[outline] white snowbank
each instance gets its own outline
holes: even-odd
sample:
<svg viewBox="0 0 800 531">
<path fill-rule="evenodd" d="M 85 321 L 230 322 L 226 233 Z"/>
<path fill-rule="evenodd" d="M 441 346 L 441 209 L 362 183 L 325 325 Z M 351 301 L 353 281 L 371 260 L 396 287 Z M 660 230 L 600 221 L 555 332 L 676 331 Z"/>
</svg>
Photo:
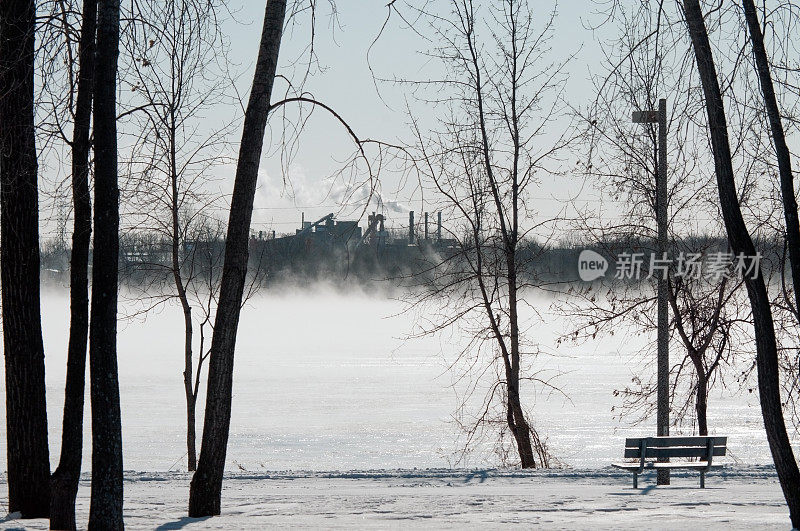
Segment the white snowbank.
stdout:
<svg viewBox="0 0 800 531">
<path fill-rule="evenodd" d="M 788 514 L 777 480 L 771 467 L 733 467 L 708 475 L 706 489 L 700 489 L 697 474 L 674 472 L 672 486 L 655 488 L 653 475 L 645 475 L 638 490 L 631 489 L 631 476 L 611 469 L 548 471 L 449 470 L 420 470 L 325 472 L 272 472 L 230 475 L 224 483 L 222 516 L 206 519 L 188 519 L 186 513 L 190 475 L 185 473 L 127 473 L 125 485 L 125 517 L 127 529 L 263 529 L 292 526 L 323 528 L 362 528 L 366 527 L 497 528 L 510 524 L 529 528 L 535 526 L 550 529 L 790 529 Z M 85 526 L 88 516 L 89 481 L 85 475 L 79 495 L 79 526 Z M 46 520 L 0 522 L 0 528 L 48 529 Z M 1 478 L 0 497 L 6 498 L 5 478 Z"/>
</svg>

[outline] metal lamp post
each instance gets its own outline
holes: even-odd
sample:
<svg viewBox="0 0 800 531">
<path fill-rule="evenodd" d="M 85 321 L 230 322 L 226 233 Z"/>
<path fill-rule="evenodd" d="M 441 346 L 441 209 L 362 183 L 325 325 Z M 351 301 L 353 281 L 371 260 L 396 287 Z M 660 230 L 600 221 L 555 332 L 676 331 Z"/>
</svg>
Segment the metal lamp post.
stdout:
<svg viewBox="0 0 800 531">
<path fill-rule="evenodd" d="M 669 316 L 667 286 L 666 276 L 662 274 L 657 280 L 657 385 L 657 436 L 669 436 L 669 365 L 668 324 Z M 658 233 L 657 238 L 657 255 L 662 259 L 667 251 L 667 194 L 666 123 L 667 114 L 666 99 L 659 99 L 659 110 L 638 111 L 633 113 L 632 119 L 633 123 L 658 123 L 658 168 L 656 174 L 656 216 Z M 658 469 L 657 485 L 666 485 L 670 483 L 669 469 Z"/>
</svg>

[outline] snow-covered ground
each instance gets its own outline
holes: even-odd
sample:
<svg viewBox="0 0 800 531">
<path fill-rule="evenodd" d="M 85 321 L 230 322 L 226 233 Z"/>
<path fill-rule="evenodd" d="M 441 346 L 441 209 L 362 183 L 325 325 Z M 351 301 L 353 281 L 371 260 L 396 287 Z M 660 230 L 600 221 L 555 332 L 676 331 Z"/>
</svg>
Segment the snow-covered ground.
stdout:
<svg viewBox="0 0 800 531">
<path fill-rule="evenodd" d="M 624 436 L 651 434 L 651 421 L 635 428 L 615 418 L 611 408 L 622 404 L 612 392 L 626 385 L 641 367 L 634 363 L 637 340 L 618 336 L 582 346 L 564 345 L 538 357 L 534 367 L 562 375 L 555 380 L 567 397 L 527 385 L 525 399 L 542 434 L 547 437 L 553 453 L 570 469 L 555 473 L 474 472 L 499 465 L 488 445 L 462 461 L 456 462 L 461 439 L 452 418 L 464 387 L 447 368 L 459 341 L 458 336 L 404 340 L 411 330 L 412 315 L 398 314 L 402 305 L 385 297 L 308 291 L 258 296 L 249 302 L 242 315 L 237 350 L 233 411 L 227 468 L 232 475 L 224 486 L 225 517 L 197 523 L 184 520 L 188 488 L 185 459 L 185 407 L 182 384 L 182 320 L 177 308 L 119 323 L 119 355 L 128 527 L 175 529 L 185 526 L 232 528 L 298 524 L 323 526 L 360 524 L 386 526 L 413 524 L 456 527 L 511 522 L 548 524 L 552 527 L 673 527 L 679 519 L 686 528 L 702 515 L 719 524 L 781 526 L 788 522 L 777 481 L 767 465 L 771 463 L 755 394 L 717 390 L 710 399 L 709 422 L 713 433 L 729 436 L 729 471 L 709 479 L 707 490 L 697 490 L 697 478 L 679 478 L 671 488 L 631 491 L 629 475 L 609 472 L 608 463 L 621 457 Z M 51 458 L 54 467 L 58 458 L 69 301 L 65 291 L 47 291 L 43 303 Z M 529 332 L 545 345 L 568 326 L 558 321 Z M 0 471 L 5 467 L 4 408 L 0 408 Z M 88 506 L 88 482 L 79 494 L 84 523 Z M 327 473 L 323 471 L 399 470 L 412 472 Z M 90 444 L 85 445 L 84 471 L 90 467 Z M 87 395 L 86 442 L 90 435 Z"/>
<path fill-rule="evenodd" d="M 697 474 L 675 474 L 671 487 L 653 487 L 654 476 L 645 476 L 638 490 L 631 489 L 630 476 L 605 469 L 530 473 L 489 470 L 458 471 L 430 470 L 342 472 L 277 472 L 231 475 L 224 484 L 222 516 L 206 519 L 191 519 L 185 516 L 189 477 L 186 473 L 153 474 L 129 473 L 125 481 L 127 529 L 266 529 L 278 527 L 350 528 L 501 528 L 510 525 L 548 529 L 788 529 L 788 514 L 777 482 L 769 469 L 760 467 L 739 467 L 710 475 L 705 489 L 699 489 Z M 88 476 L 80 489 L 78 515 L 80 524 L 88 520 Z M 46 520 L 16 521 L 0 523 L 1 528 L 48 529 Z"/>
</svg>

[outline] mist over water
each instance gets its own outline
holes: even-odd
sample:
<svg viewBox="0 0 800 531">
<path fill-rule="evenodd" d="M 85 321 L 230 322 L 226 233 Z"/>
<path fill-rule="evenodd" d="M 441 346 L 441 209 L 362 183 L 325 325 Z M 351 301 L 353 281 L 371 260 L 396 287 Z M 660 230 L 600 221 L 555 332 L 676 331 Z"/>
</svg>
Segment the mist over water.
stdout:
<svg viewBox="0 0 800 531">
<path fill-rule="evenodd" d="M 323 286 L 262 291 L 245 304 L 239 329 L 235 365 L 233 408 L 227 466 L 229 470 L 332 470 L 452 467 L 464 440 L 453 418 L 468 384 L 447 368 L 465 340 L 456 330 L 437 336 L 410 339 L 418 314 L 403 311 L 404 305 L 384 292 L 334 289 Z M 617 335 L 585 345 L 555 345 L 555 337 L 569 328 L 563 318 L 552 317 L 548 324 L 534 324 L 527 333 L 545 348 L 531 363 L 567 395 L 530 382 L 523 382 L 524 400 L 541 435 L 547 438 L 553 454 L 566 466 L 600 468 L 621 457 L 624 436 L 654 433 L 654 420 L 635 427 L 613 418 L 622 401 L 612 393 L 630 382 L 634 372 L 644 370 L 637 352 L 645 340 Z M 120 319 L 118 330 L 119 365 L 123 424 L 124 469 L 141 471 L 185 470 L 185 402 L 183 387 L 183 321 L 178 305 L 168 305 L 141 318 Z M 710 396 L 709 423 L 712 433 L 729 436 L 730 455 L 741 462 L 755 464 L 771 463 L 755 394 L 716 390 Z M 43 292 L 42 307 L 46 360 L 51 462 L 55 468 L 59 453 L 69 311 L 68 291 L 50 288 Z M 488 440 L 458 466 L 495 466 L 499 463 Z M 87 369 L 84 470 L 90 468 L 90 417 Z M 480 381 L 465 411 L 478 412 L 489 381 Z M 198 406 L 198 447 L 201 439 L 205 388 L 201 386 Z M 529 302 L 546 317 L 552 299 L 529 298 Z M 0 460 L 6 460 L 4 435 L 0 439 Z M 121 302 L 121 314 L 132 313 L 132 304 Z M 0 427 L 5 430 L 4 407 Z"/>
</svg>

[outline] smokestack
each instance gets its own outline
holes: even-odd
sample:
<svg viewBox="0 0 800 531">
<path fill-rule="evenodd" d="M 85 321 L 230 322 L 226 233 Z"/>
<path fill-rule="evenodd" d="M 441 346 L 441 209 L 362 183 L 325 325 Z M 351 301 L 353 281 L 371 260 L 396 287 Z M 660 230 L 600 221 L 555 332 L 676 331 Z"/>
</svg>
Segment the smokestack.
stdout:
<svg viewBox="0 0 800 531">
<path fill-rule="evenodd" d="M 412 244 L 414 243 L 414 211 L 410 211 L 409 214 L 409 243 Z"/>
<path fill-rule="evenodd" d="M 437 216 L 437 240 L 441 240 L 442 219 L 442 213 L 438 211 Z"/>
<path fill-rule="evenodd" d="M 424 220 L 425 226 L 424 224 L 425 232 L 425 240 L 427 241 L 429 238 L 429 225 L 428 220 L 429 222 L 429 217 L 428 212 L 424 212 Z"/>
</svg>

